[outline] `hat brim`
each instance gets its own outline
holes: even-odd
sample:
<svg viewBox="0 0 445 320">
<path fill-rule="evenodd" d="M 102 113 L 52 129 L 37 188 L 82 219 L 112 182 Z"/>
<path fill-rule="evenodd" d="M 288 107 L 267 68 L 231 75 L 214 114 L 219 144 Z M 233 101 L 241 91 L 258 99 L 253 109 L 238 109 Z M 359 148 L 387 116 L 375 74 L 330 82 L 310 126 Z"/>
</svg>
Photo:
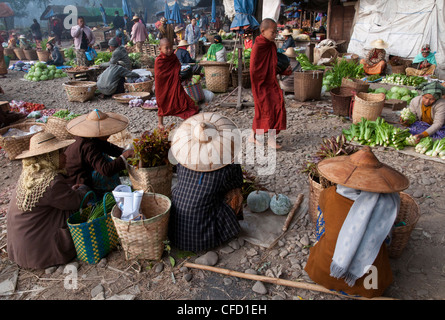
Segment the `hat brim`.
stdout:
<svg viewBox="0 0 445 320">
<path fill-rule="evenodd" d="M 409 187 L 409 181 L 404 175 L 390 167 L 382 163 L 378 167 L 366 166 L 358 167 L 350 161 L 349 162 L 350 156 L 338 156 L 321 161 L 317 166 L 317 168 L 320 174 L 331 182 L 350 188 L 369 192 L 380 193 L 390 193 L 401 192 Z"/>
<path fill-rule="evenodd" d="M 88 114 L 77 117 L 69 122 L 66 127 L 67 131 L 71 134 L 75 136 L 83 137 L 88 138 L 93 138 L 106 137 L 120 132 L 127 128 L 129 124 L 128 118 L 122 115 L 114 113 L 109 112 L 105 114 L 108 116 L 106 119 L 98 121 L 88 120 Z"/>
<path fill-rule="evenodd" d="M 372 47 L 378 49 L 384 49 L 388 48 L 389 44 L 385 42 L 381 42 L 373 41 L 371 44 Z"/>
<path fill-rule="evenodd" d="M 50 153 L 58 150 L 67 147 L 75 142 L 74 138 L 69 140 L 59 140 L 56 142 L 46 147 L 34 150 L 29 150 L 25 151 L 18 155 L 15 159 L 23 159 L 41 155 L 48 153 Z"/>
</svg>

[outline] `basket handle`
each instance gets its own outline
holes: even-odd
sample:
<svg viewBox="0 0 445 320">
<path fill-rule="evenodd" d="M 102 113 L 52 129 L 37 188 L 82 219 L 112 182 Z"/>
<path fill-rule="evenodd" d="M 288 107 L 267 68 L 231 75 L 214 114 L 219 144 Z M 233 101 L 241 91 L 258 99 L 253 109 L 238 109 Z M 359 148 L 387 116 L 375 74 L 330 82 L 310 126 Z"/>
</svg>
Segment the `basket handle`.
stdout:
<svg viewBox="0 0 445 320">
<path fill-rule="evenodd" d="M 84 202 L 88 197 L 91 194 L 95 195 L 94 196 L 94 200 L 95 204 L 97 201 L 97 197 L 94 191 L 88 191 L 85 195 L 81 202 L 80 207 L 80 211 L 82 211 L 83 206 Z"/>
<path fill-rule="evenodd" d="M 156 198 L 156 194 L 154 189 L 152 185 L 148 185 L 148 186 L 144 192 L 144 193 L 148 193 L 148 192 L 151 188 L 153 196 L 156 203 L 157 205 L 158 203 Z"/>
<path fill-rule="evenodd" d="M 110 195 L 114 198 L 113 194 L 110 192 L 108 192 L 104 194 L 103 200 L 103 204 L 104 216 L 107 216 L 106 203 L 106 198 L 109 194 Z"/>
</svg>

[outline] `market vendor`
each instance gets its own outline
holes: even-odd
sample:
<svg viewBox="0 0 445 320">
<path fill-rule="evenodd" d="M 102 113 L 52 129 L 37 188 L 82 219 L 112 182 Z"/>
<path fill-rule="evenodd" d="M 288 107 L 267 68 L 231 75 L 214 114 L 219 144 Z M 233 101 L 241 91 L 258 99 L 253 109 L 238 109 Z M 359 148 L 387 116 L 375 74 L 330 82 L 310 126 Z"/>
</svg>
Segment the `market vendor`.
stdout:
<svg viewBox="0 0 445 320">
<path fill-rule="evenodd" d="M 196 64 L 197 61 L 191 57 L 189 52 L 188 49 L 189 43 L 185 40 L 181 40 L 179 43 L 177 48 L 175 52 L 176 55 L 182 66 L 183 65 L 187 65 L 194 64 L 190 67 L 192 68 L 191 74 L 195 74 L 199 75 L 201 72 L 202 67 L 198 64 Z"/>
<path fill-rule="evenodd" d="M 48 65 L 63 66 L 64 62 L 64 59 L 59 49 L 54 43 L 56 39 L 55 37 L 50 37 L 47 42 L 46 44 L 46 48 L 49 53 L 50 51 L 50 60 L 46 62 L 47 64 Z"/>
<path fill-rule="evenodd" d="M 422 76 L 433 75 L 435 71 L 437 64 L 435 56 L 435 53 L 432 53 L 429 44 L 425 44 L 422 48 L 420 53 L 414 58 L 412 67 L 406 68 L 405 72 L 407 76 Z"/>
<path fill-rule="evenodd" d="M 124 85 L 126 77 L 133 78 L 139 78 L 139 74 L 136 73 L 118 64 L 112 63 L 107 68 L 107 69 L 100 74 L 97 80 L 97 88 L 101 94 L 101 98 L 109 97 L 115 94 L 125 93 L 125 87 Z"/>
<path fill-rule="evenodd" d="M 136 52 L 143 52 L 143 44 L 146 40 L 150 39 L 145 25 L 141 22 L 139 17 L 138 16 L 134 16 L 132 20 L 134 23 L 131 33 L 131 38 L 130 40 L 135 43 L 136 48 Z"/>
<path fill-rule="evenodd" d="M 68 218 L 74 213 L 79 210 L 82 202 L 89 188 L 80 184 L 70 185 L 65 178 L 65 169 L 66 157 L 63 150 L 75 140 L 60 140 L 50 133 L 46 132 L 39 132 L 31 138 L 29 150 L 23 152 L 15 159 L 22 159 L 22 171 L 15 190 L 13 191 L 7 216 L 7 249 L 9 258 L 23 268 L 36 269 L 42 269 L 53 266 L 66 264 L 76 257 L 76 252 L 67 223 Z"/>
<path fill-rule="evenodd" d="M 133 157 L 134 153 L 133 149 L 125 150 L 107 141 L 111 135 L 121 132 L 128 127 L 129 121 L 125 116 L 111 112 L 105 113 L 95 109 L 89 113 L 78 117 L 70 121 L 67 125 L 67 131 L 74 136 L 76 141 L 68 147 L 65 153 L 67 157 L 66 171 L 69 182 L 73 184 L 85 184 L 95 191 L 99 199 L 104 193 L 112 191 L 116 186 L 120 184 L 119 173 L 126 169 L 126 162 L 129 157 Z"/>
<path fill-rule="evenodd" d="M 410 111 L 416 116 L 416 121 L 410 125 L 410 133 L 416 136 L 416 144 L 423 138 L 429 136 L 435 139 L 440 139 L 445 137 L 445 101 L 442 97 L 445 93 L 445 87 L 438 82 L 435 81 L 430 83 L 424 83 L 417 87 L 422 91 L 422 94 L 412 99 L 409 106 Z M 401 121 L 402 125 L 408 125 L 408 123 Z"/>
<path fill-rule="evenodd" d="M 251 49 L 253 46 L 252 34 L 249 32 L 244 34 L 244 48 L 247 49 Z"/>
<path fill-rule="evenodd" d="M 17 47 L 19 41 L 18 40 L 17 35 L 16 33 L 12 33 L 8 40 L 8 48 L 9 48 L 13 49 Z"/>
<path fill-rule="evenodd" d="M 172 191 L 172 203 L 168 230 L 170 239 L 173 245 L 182 250 L 197 252 L 210 249 L 216 247 L 238 235 L 240 228 L 239 222 L 242 218 L 242 210 L 243 196 L 241 192 L 243 177 L 241 166 L 233 163 L 234 157 L 239 151 L 241 135 L 235 125 L 230 119 L 215 113 L 203 113 L 192 117 L 185 121 L 173 134 L 172 141 L 171 154 L 177 163 L 177 183 Z M 227 131 L 231 133 L 226 136 Z"/>
<path fill-rule="evenodd" d="M 31 45 L 29 41 L 25 36 L 26 35 L 20 35 L 19 38 L 19 47 L 24 50 L 29 50 L 31 49 Z"/>
<path fill-rule="evenodd" d="M 178 44 L 179 44 L 180 41 L 184 39 L 185 34 L 184 33 L 184 27 L 180 26 L 176 26 L 174 30 L 175 35 L 175 43 Z"/>
<path fill-rule="evenodd" d="M 373 153 L 370 146 L 366 146 L 350 156 L 341 156 L 323 160 L 318 165 L 318 170 L 322 176 L 336 185 L 326 188 L 321 192 L 319 200 L 319 212 L 316 238 L 318 242 L 311 248 L 305 270 L 313 281 L 325 288 L 350 295 L 371 298 L 381 296 L 393 281 L 386 241 L 391 231 L 400 208 L 400 197 L 399 193 L 409 187 L 409 181 L 405 176 L 396 170 L 380 162 Z"/>
<path fill-rule="evenodd" d="M 373 47 L 368 54 L 365 59 L 361 59 L 359 63 L 363 65 L 365 73 L 369 75 L 380 74 L 384 74 L 386 70 L 387 65 L 386 58 L 386 51 L 385 49 L 389 46 L 386 42 L 381 39 L 379 39 L 372 42 L 371 45 Z"/>
<path fill-rule="evenodd" d="M 120 45 L 120 44 L 116 38 L 113 38 L 108 41 L 109 51 L 113 53 L 112 54 L 110 61 L 100 64 L 100 67 L 106 68 L 108 67 L 112 64 L 116 64 L 125 67 L 126 69 L 131 70 L 132 68 L 132 63 L 127 51 L 124 46 Z"/>
<path fill-rule="evenodd" d="M 221 36 L 217 35 L 214 38 L 214 42 L 209 48 L 207 52 L 207 61 L 227 62 L 226 61 L 226 50 L 223 44 L 222 45 L 222 40 Z"/>
<path fill-rule="evenodd" d="M 284 36 L 285 41 L 280 49 L 280 52 L 285 52 L 288 48 L 292 48 L 296 47 L 295 41 L 293 37 L 293 33 L 291 32 L 287 29 L 285 29 L 282 33 L 283 38 Z"/>
<path fill-rule="evenodd" d="M 71 28 L 71 35 L 74 40 L 74 44 L 76 55 L 76 62 L 78 66 L 89 66 L 92 62 L 87 59 L 86 54 L 87 50 L 94 45 L 95 41 L 95 37 L 91 29 L 87 26 L 86 26 L 84 17 L 79 16 L 77 20 L 77 25 Z"/>
<path fill-rule="evenodd" d="M 173 47 L 171 42 L 168 39 L 164 38 L 160 40 L 160 53 L 155 62 L 155 82 L 156 88 L 155 93 L 158 106 L 158 128 L 164 128 L 163 118 L 167 116 L 174 116 L 179 117 L 184 120 L 198 113 L 198 106 L 183 88 L 180 77 L 181 65 L 178 58 L 173 52 Z"/>
</svg>

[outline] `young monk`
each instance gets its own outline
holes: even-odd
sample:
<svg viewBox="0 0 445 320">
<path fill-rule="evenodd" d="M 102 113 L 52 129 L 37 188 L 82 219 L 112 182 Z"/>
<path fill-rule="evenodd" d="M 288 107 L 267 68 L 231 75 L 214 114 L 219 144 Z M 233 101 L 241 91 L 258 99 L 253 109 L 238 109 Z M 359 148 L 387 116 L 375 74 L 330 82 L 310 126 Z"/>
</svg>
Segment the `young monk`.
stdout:
<svg viewBox="0 0 445 320">
<path fill-rule="evenodd" d="M 277 73 L 277 48 L 274 41 L 277 34 L 277 23 L 271 19 L 264 19 L 260 26 L 261 35 L 256 38 L 252 51 L 250 68 L 252 91 L 255 107 L 255 114 L 253 122 L 253 132 L 248 142 L 258 143 L 256 136 L 264 133 L 269 132 L 268 144 L 272 147 L 278 149 L 282 147 L 276 143 L 276 135 L 282 130 L 286 130 L 286 112 L 283 94 L 276 77 Z M 275 132 L 268 131 L 273 129 Z"/>
<path fill-rule="evenodd" d="M 180 76 L 181 64 L 174 53 L 172 44 L 168 39 L 164 38 L 160 42 L 160 54 L 155 61 L 155 80 L 156 88 L 155 90 L 158 107 L 158 128 L 164 128 L 163 119 L 166 116 L 176 116 L 185 120 L 186 119 L 198 113 L 198 107 L 195 103 L 182 87 Z"/>
</svg>

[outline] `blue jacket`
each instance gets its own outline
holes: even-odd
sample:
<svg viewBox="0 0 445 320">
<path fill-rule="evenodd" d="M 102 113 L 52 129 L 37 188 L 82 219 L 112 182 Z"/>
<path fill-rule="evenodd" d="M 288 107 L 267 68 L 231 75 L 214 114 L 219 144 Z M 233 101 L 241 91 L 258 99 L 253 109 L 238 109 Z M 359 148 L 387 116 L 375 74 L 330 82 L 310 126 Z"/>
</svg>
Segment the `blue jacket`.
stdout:
<svg viewBox="0 0 445 320">
<path fill-rule="evenodd" d="M 188 51 L 184 49 L 178 48 L 176 52 L 176 55 L 181 64 L 185 64 L 194 63 L 197 61 L 191 57 Z"/>
</svg>

